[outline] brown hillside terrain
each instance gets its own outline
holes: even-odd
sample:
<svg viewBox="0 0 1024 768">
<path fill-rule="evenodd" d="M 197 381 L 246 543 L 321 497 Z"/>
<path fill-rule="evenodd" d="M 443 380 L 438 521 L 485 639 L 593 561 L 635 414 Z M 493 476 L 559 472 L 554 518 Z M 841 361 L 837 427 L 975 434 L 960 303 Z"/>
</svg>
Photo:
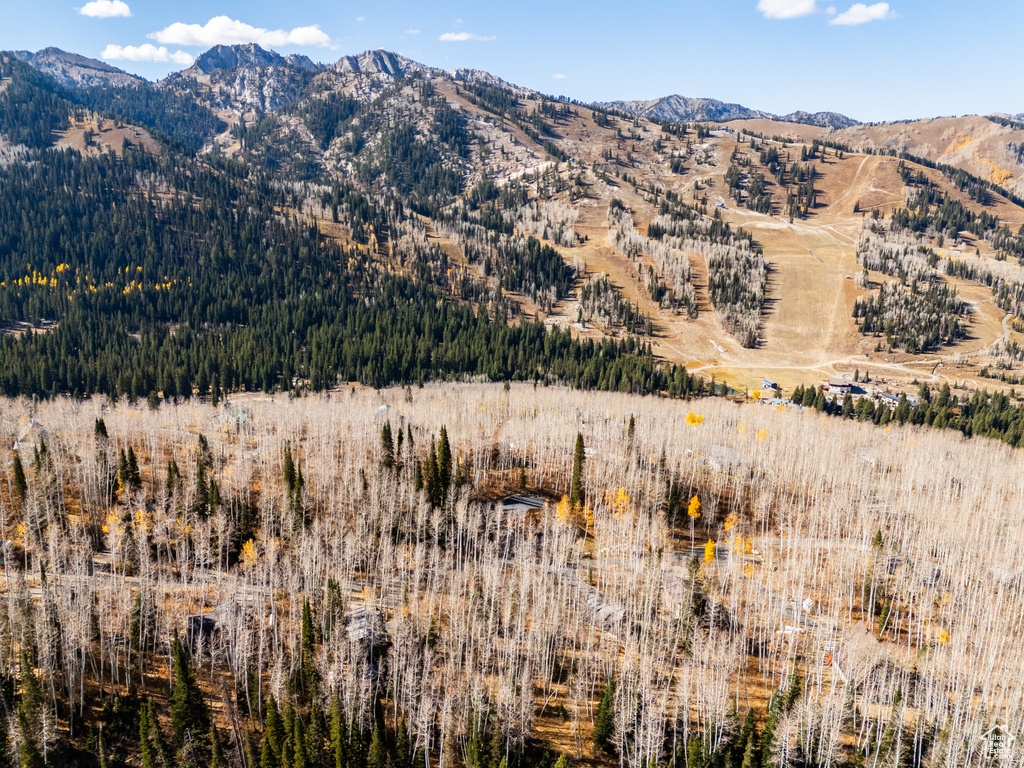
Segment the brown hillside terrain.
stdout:
<svg viewBox="0 0 1024 768">
<path fill-rule="evenodd" d="M 1024 145 L 1024 130 L 1008 127 L 982 116 L 971 115 L 960 117 L 948 117 L 891 123 L 869 124 L 834 130 L 808 125 L 762 120 L 733 120 L 726 125 L 738 131 L 749 130 L 759 135 L 787 137 L 797 141 L 809 142 L 815 139 L 834 141 L 855 148 L 903 151 L 936 163 L 951 165 L 1002 186 L 1018 195 L 1024 194 L 1024 166 L 1012 145 Z"/>
<path fill-rule="evenodd" d="M 868 155 L 830 155 L 817 165 L 818 206 L 803 221 L 736 208 L 722 181 L 732 150 L 744 151 L 747 145 L 728 135 L 710 137 L 706 142 L 712 165 L 696 165 L 679 175 L 667 170 L 664 155 L 653 151 L 654 140 L 662 138 L 665 154 L 683 143 L 646 124 L 638 141 L 627 141 L 593 126 L 582 111 L 579 119 L 568 121 L 560 142 L 581 150 L 581 160 L 597 163 L 608 150 L 621 156 L 631 150 L 634 162 L 623 169 L 637 184 L 614 178 L 605 183 L 590 175 L 590 199 L 577 202 L 581 214 L 575 228 L 588 238 L 579 248 L 561 250 L 569 262 L 583 258 L 588 274 L 607 273 L 623 295 L 655 319 L 654 347 L 660 356 L 753 390 L 765 376 L 789 387 L 863 369 L 907 387 L 914 378 L 939 376 L 958 381 L 971 377 L 971 370 L 953 364 L 954 360 L 965 363 L 1004 337 L 1004 312 L 992 304 L 990 290 L 974 282 L 950 279 L 974 309 L 968 338 L 936 353 L 916 356 L 898 352 L 875 353 L 877 339 L 860 335 L 852 315 L 854 301 L 867 292 L 856 285 L 858 267 L 856 248 L 862 223 L 869 210 L 887 218 L 906 201 L 897 158 Z M 726 203 L 719 211 L 724 219 L 753 233 L 770 266 L 769 295 L 761 343 L 755 349 L 744 349 L 722 328 L 701 285 L 706 285 L 706 266 L 698 255 L 690 254 L 701 314 L 695 321 L 663 310 L 651 301 L 634 263 L 608 245 L 605 209 L 610 198 L 620 198 L 630 209 L 637 227 L 642 229 L 657 212 L 645 190 L 651 184 L 689 198 L 693 193 Z M 1024 220 L 1024 211 L 997 195 L 991 195 L 987 210 L 1016 230 Z M 982 210 L 937 171 L 910 164 L 915 174 L 919 169 L 938 187 L 973 210 Z M 960 245 L 963 258 L 977 246 L 984 254 L 992 249 L 968 238 Z M 786 191 L 771 185 L 777 211 Z M 561 323 L 576 316 L 570 299 Z M 874 286 L 891 278 L 873 274 Z M 806 137 L 815 133 L 806 126 L 797 126 Z M 799 155 L 799 144 L 787 148 Z M 751 125 L 768 133 L 767 126 Z"/>
</svg>

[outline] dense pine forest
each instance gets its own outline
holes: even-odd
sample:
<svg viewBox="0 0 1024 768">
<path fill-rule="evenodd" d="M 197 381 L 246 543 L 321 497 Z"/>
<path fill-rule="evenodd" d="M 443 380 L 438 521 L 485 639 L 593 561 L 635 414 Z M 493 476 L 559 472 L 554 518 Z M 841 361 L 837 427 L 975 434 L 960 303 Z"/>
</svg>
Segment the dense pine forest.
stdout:
<svg viewBox="0 0 1024 768">
<path fill-rule="evenodd" d="M 566 382 L 578 387 L 689 395 L 705 387 L 681 371 L 656 364 L 647 348 L 632 338 L 616 341 L 575 341 L 567 334 L 526 320 L 513 325 L 470 302 L 453 304 L 423 267 L 397 276 L 378 269 L 362 255 L 323 236 L 315 224 L 287 212 L 297 203 L 293 193 L 264 172 L 211 155 L 199 160 L 176 148 L 195 143 L 180 133 L 159 155 L 126 144 L 121 153 L 86 157 L 74 152 L 37 149 L 30 162 L 0 167 L 0 314 L 11 332 L 0 338 L 0 388 L 6 395 L 104 394 L 153 401 L 197 394 L 218 398 L 235 390 L 318 390 L 351 380 L 379 386 L 467 376 Z M 414 135 L 395 129 L 382 135 L 389 166 L 372 169 L 417 199 L 430 200 L 441 190 L 458 191 L 440 178 Z M 30 97 L 8 87 L 2 98 L 19 101 L 26 113 L 3 113 L 35 131 L 25 134 L 27 144 L 40 147 L 71 105 L 41 76 L 18 61 L 5 64 Z M 554 250 L 531 239 L 520 257 L 500 249 L 495 261 L 503 287 L 516 291 L 546 277 L 539 260 L 562 263 Z M 174 106 L 139 92 L 128 98 L 107 93 L 106 106 L 160 126 Z M 373 229 L 378 216 L 355 195 L 325 197 L 345 207 L 350 227 Z M 465 134 L 451 109 L 433 99 L 439 127 L 457 149 Z M 569 289 L 565 277 L 555 277 L 555 296 Z M 87 92 L 83 98 L 100 107 L 98 93 Z"/>
</svg>

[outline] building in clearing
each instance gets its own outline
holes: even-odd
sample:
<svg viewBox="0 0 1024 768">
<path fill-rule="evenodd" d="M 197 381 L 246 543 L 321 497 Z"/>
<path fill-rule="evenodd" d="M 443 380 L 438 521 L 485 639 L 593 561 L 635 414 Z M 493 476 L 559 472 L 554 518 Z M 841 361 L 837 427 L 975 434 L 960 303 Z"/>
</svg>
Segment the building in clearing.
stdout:
<svg viewBox="0 0 1024 768">
<path fill-rule="evenodd" d="M 885 651 L 865 623 L 859 623 L 842 633 L 832 658 L 832 666 L 846 685 L 857 685 L 864 681 L 875 668 L 884 661 Z"/>
<path fill-rule="evenodd" d="M 828 389 L 831 394 L 836 395 L 844 395 L 852 392 L 853 388 L 853 384 L 845 379 L 839 378 L 830 378 L 828 384 Z"/>
<path fill-rule="evenodd" d="M 383 613 L 375 607 L 361 604 L 346 613 L 344 618 L 346 630 L 349 640 L 354 644 L 359 645 L 368 650 L 384 647 L 390 644 L 390 638 L 386 630 Z"/>
<path fill-rule="evenodd" d="M 778 384 L 774 381 L 770 379 L 766 378 L 762 378 L 762 388 L 767 389 L 778 389 Z"/>
<path fill-rule="evenodd" d="M 22 445 L 37 445 L 41 440 L 45 440 L 49 435 L 48 430 L 33 418 L 31 418 L 23 424 L 13 448 L 16 452 Z"/>
</svg>

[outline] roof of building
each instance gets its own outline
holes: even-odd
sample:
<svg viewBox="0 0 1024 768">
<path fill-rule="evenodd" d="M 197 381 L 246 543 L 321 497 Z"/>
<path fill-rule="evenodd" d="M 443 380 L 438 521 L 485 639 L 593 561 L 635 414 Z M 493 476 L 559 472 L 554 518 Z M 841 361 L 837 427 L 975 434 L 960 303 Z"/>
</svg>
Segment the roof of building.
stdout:
<svg viewBox="0 0 1024 768">
<path fill-rule="evenodd" d="M 884 658 L 885 652 L 867 625 L 861 622 L 846 630 L 840 638 L 833 663 L 843 680 L 849 684 L 860 683 Z"/>
</svg>

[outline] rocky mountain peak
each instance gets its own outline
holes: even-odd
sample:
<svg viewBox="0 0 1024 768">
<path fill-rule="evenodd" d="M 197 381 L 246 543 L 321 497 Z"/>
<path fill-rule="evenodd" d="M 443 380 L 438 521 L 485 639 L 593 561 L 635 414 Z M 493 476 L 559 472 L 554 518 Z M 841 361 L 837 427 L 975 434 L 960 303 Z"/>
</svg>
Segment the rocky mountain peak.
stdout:
<svg viewBox="0 0 1024 768">
<path fill-rule="evenodd" d="M 254 43 L 234 45 L 216 45 L 199 56 L 192 67 L 206 74 L 219 70 L 229 70 L 244 67 L 261 67 L 285 64 L 286 59 L 275 52 L 266 50 Z"/>
<path fill-rule="evenodd" d="M 396 78 L 407 77 L 417 71 L 424 72 L 432 71 L 432 68 L 418 63 L 393 52 L 378 49 L 355 55 L 344 56 L 331 66 L 338 74 L 361 74 L 366 75 L 381 74 Z"/>
</svg>

